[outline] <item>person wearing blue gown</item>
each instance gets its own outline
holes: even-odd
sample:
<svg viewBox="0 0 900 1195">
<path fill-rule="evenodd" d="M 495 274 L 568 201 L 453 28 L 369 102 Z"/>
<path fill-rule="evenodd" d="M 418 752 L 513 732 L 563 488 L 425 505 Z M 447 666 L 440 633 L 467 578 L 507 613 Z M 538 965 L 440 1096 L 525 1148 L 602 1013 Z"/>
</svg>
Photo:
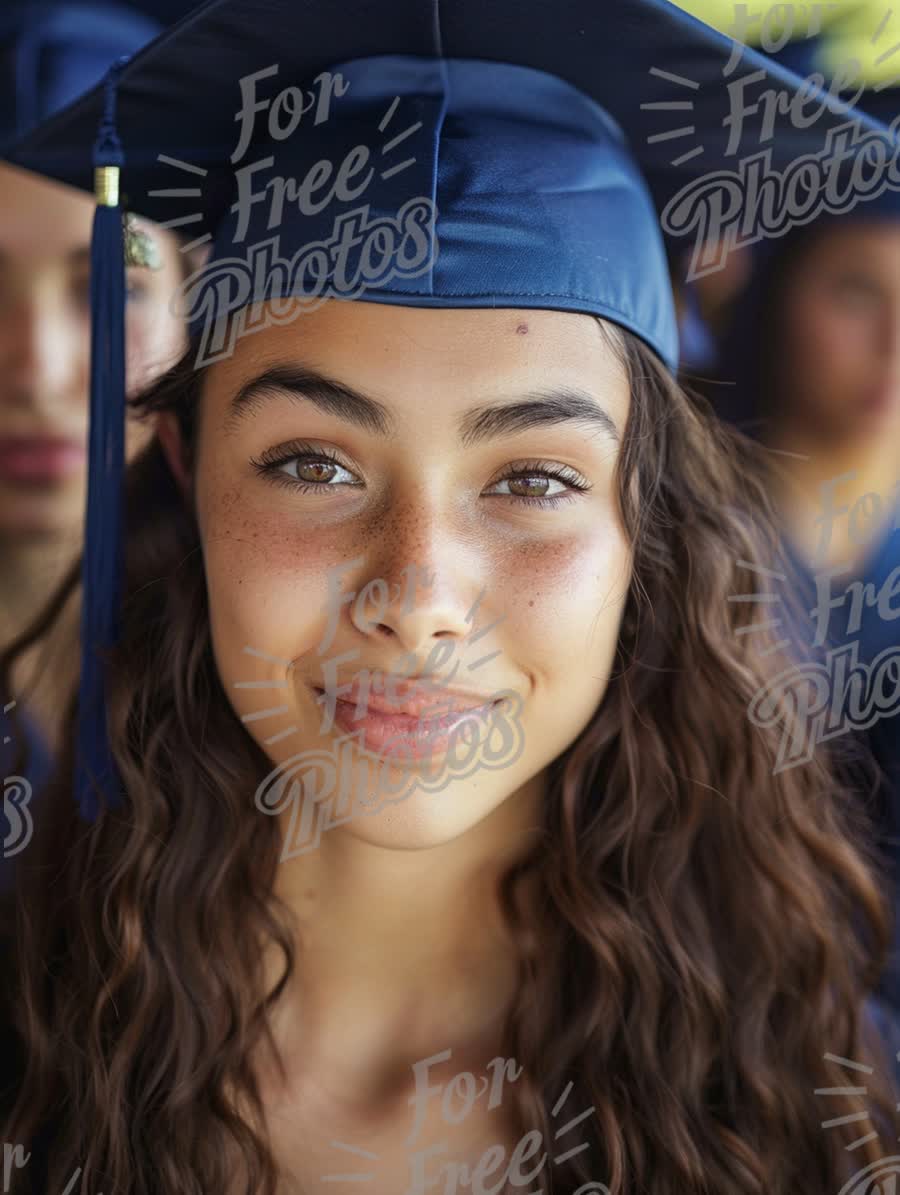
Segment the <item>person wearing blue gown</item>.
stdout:
<svg viewBox="0 0 900 1195">
<path fill-rule="evenodd" d="M 790 773 L 770 774 L 776 731 L 749 726 L 746 701 L 782 662 L 736 634 L 746 620 L 726 600 L 762 560 L 763 534 L 746 516 L 764 497 L 747 443 L 691 403 L 677 384 L 678 328 L 659 219 L 670 199 L 727 162 L 730 42 L 665 0 L 404 0 L 388 7 L 365 0 L 212 0 L 15 148 L 18 164 L 96 192 L 94 332 L 103 347 L 92 380 L 81 679 L 48 809 L 29 852 L 14 952 L 18 1075 L 0 1082 L 0 1137 L 32 1149 L 41 1195 L 83 1173 L 85 1186 L 137 1195 L 265 1195 L 362 1183 L 380 1193 L 513 1187 L 575 1195 L 695 1195 L 834 1190 L 897 1166 L 891 1061 L 865 1004 L 888 921 L 853 808 L 821 757 Z M 185 289 L 192 333 L 188 351 L 133 404 L 157 419 L 153 441 L 125 468 L 120 185 L 149 218 L 187 222 L 212 245 L 208 270 Z M 802 127 L 776 112 L 775 168 L 822 147 L 840 121 L 813 92 L 821 118 Z M 674 91 L 690 71 L 706 160 L 667 145 Z M 748 53 L 743 68 L 796 102 L 800 80 Z M 765 120 L 748 106 L 746 135 L 757 144 Z"/>
<path fill-rule="evenodd" d="M 888 593 L 900 566 L 900 195 L 890 184 L 844 213 L 826 213 L 781 238 L 753 245 L 751 281 L 735 302 L 721 338 L 713 382 L 705 388 L 719 413 L 765 444 L 773 470 L 772 488 L 781 513 L 785 559 L 804 614 L 791 624 L 792 647 L 798 660 L 816 659 L 823 669 L 833 668 L 834 651 L 853 649 L 861 666 L 871 672 L 845 684 L 842 673 L 829 680 L 830 700 L 842 706 L 828 737 L 874 820 L 896 907 L 894 945 L 878 990 L 888 1016 L 900 1025 L 900 683 L 900 670 L 892 652 L 900 649 L 900 626 Z M 889 127 L 900 115 L 900 87 L 879 85 L 861 91 L 856 103 Z M 811 38 L 786 47 L 779 57 L 804 71 L 821 68 L 827 39 Z M 885 699 L 874 711 L 872 663 L 880 658 Z M 850 718 L 850 707 L 863 709 L 870 716 Z M 872 756 L 878 769 L 873 773 L 865 761 Z M 829 62 L 841 57 L 832 45 Z M 861 595 L 854 612 L 852 594 Z"/>
<path fill-rule="evenodd" d="M 78 192 L 3 163 L 0 167 L 0 604 L 0 648 L 24 632 L 78 558 L 83 524 L 87 469 L 90 248 L 93 204 Z M 113 62 L 140 49 L 163 30 L 159 20 L 139 6 L 91 0 L 9 0 L 0 11 L 0 149 L 5 149 L 97 82 Z M 40 636 L 18 667 L 0 704 L 0 780 L 4 792 L 0 815 L 0 895 L 11 892 L 17 862 L 27 847 L 40 793 L 49 778 L 60 719 L 77 680 L 77 609 L 71 600 L 48 636 Z M 168 311 L 169 297 L 186 272 L 176 233 L 138 221 L 132 234 L 157 257 L 155 270 L 129 271 L 128 351 L 131 385 L 142 385 L 174 360 L 184 345 L 183 321 Z M 135 451 L 147 433 L 131 425 L 128 450 Z M 169 5 L 158 19 L 174 19 L 189 7 Z"/>
<path fill-rule="evenodd" d="M 841 570 L 832 582 L 829 570 L 818 570 L 796 543 L 786 537 L 785 552 L 807 619 L 796 631 L 799 652 L 818 659 L 826 674 L 835 678 L 834 652 L 848 650 L 866 672 L 835 681 L 841 692 L 835 698 L 833 685 L 828 704 L 838 699 L 845 713 L 844 729 L 834 739 L 856 774 L 861 796 L 871 809 L 894 892 L 895 911 L 894 942 L 888 964 L 878 988 L 900 1035 L 900 631 L 889 602 L 879 608 L 876 596 L 890 593 L 900 575 L 900 501 L 886 502 L 887 510 L 879 529 L 856 566 Z M 825 607 L 829 597 L 846 589 L 850 593 L 841 610 L 829 616 Z M 858 626 L 853 621 L 849 595 L 854 592 L 872 595 L 872 602 L 861 599 Z M 878 769 L 873 775 L 864 765 L 870 754 Z M 884 694 L 884 707 L 875 700 L 880 689 Z M 853 753 L 853 740 L 862 750 Z"/>
</svg>

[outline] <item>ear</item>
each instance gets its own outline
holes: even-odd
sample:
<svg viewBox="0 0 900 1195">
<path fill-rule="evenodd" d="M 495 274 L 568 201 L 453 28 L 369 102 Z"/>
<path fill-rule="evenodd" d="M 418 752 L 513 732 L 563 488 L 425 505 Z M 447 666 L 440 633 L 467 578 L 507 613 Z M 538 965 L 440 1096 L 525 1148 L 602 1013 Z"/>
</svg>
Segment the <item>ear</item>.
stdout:
<svg viewBox="0 0 900 1195">
<path fill-rule="evenodd" d="M 156 432 L 169 467 L 186 501 L 190 502 L 192 487 L 191 471 L 187 463 L 187 456 L 177 417 L 172 411 L 163 411 L 158 414 Z"/>
</svg>

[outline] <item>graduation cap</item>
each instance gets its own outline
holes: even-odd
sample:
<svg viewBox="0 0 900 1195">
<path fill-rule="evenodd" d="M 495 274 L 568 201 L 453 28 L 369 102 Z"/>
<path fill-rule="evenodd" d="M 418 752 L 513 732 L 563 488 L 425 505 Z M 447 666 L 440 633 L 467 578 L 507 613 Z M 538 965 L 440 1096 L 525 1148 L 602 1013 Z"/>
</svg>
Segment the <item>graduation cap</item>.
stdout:
<svg viewBox="0 0 900 1195">
<path fill-rule="evenodd" d="M 788 42 L 777 58 L 804 70 L 820 72 L 832 86 L 836 80 L 846 82 L 848 86 L 834 89 L 840 98 L 883 125 L 897 129 L 900 122 L 900 22 L 890 8 L 868 1 L 843 8 L 838 19 L 820 34 Z M 763 361 L 760 344 L 775 271 L 798 234 L 794 232 L 782 240 L 762 239 L 752 246 L 750 279 L 734 304 L 719 349 L 717 375 L 728 384 L 726 389 L 716 390 L 716 412 L 754 435 L 762 430 L 759 405 Z M 818 230 L 848 222 L 900 220 L 900 179 L 882 179 L 883 185 L 845 211 L 825 211 L 814 223 Z M 852 157 L 843 164 L 842 175 L 850 175 L 854 165 Z"/>
<path fill-rule="evenodd" d="M 114 244 L 119 185 L 131 209 L 212 247 L 210 262 L 185 292 L 185 309 L 211 360 L 230 349 L 230 333 L 253 330 L 262 303 L 317 303 L 323 296 L 426 307 L 550 308 L 599 315 L 639 335 L 673 371 L 677 362 L 676 321 L 658 213 L 687 189 L 734 174 L 742 157 L 768 151 L 773 170 L 826 147 L 851 116 L 816 88 L 797 93 L 798 79 L 663 0 L 392 0 L 389 8 L 375 0 L 213 0 L 182 20 L 81 100 L 18 145 L 14 161 L 89 190 L 92 164 L 99 169 L 94 282 L 95 353 L 92 384 L 90 481 L 84 573 L 84 633 L 77 796 L 83 817 L 95 816 L 97 788 L 112 799 L 115 773 L 106 745 L 101 676 L 95 650 L 115 640 L 123 400 L 121 325 L 109 296 L 121 286 L 121 245 Z"/>
<path fill-rule="evenodd" d="M 730 0 L 677 0 L 678 6 L 754 48 L 797 75 L 822 84 L 849 105 L 857 107 L 888 127 L 900 116 L 900 60 L 895 56 L 900 44 L 900 19 L 880 0 L 816 0 L 802 4 L 736 5 Z M 751 243 L 755 282 L 741 298 L 733 323 L 744 340 L 738 372 L 742 380 L 720 404 L 720 412 L 740 422 L 751 419 L 756 405 L 747 399 L 758 364 L 758 346 L 746 336 L 758 325 L 765 287 L 761 282 L 767 263 L 779 253 L 780 239 L 766 238 Z M 706 368 L 714 363 L 717 353 L 697 353 L 696 349 L 711 346 L 711 334 L 704 326 L 695 286 L 689 281 L 683 290 L 687 314 L 682 329 L 682 355 L 688 367 Z M 825 211 L 819 219 L 875 219 L 900 215 L 900 193 L 888 186 L 875 196 L 861 196 L 864 202 L 852 205 L 848 213 Z M 843 165 L 841 186 L 852 188 L 852 157 Z M 728 358 L 736 351 L 735 336 L 729 336 Z"/>
<path fill-rule="evenodd" d="M 0 11 L 0 148 L 8 148 L 35 126 L 100 81 L 113 61 L 132 53 L 158 35 L 162 28 L 155 20 L 136 9 L 115 4 L 86 2 L 28 3 L 14 0 Z"/>
<path fill-rule="evenodd" d="M 795 35 L 773 56 L 795 72 L 824 78 L 828 86 L 842 100 L 886 126 L 894 126 L 900 119 L 900 20 L 891 8 L 876 0 L 842 0 L 820 32 L 803 34 L 800 24 Z M 900 194 L 898 180 L 870 199 L 865 197 L 846 214 L 854 220 L 900 216 Z M 846 213 L 827 213 L 826 219 L 841 219 Z M 852 170 L 853 161 L 847 161 L 845 171 Z"/>
<path fill-rule="evenodd" d="M 169 25 L 180 19 L 193 9 L 199 7 L 200 0 L 127 0 L 131 4 L 163 25 Z"/>
</svg>

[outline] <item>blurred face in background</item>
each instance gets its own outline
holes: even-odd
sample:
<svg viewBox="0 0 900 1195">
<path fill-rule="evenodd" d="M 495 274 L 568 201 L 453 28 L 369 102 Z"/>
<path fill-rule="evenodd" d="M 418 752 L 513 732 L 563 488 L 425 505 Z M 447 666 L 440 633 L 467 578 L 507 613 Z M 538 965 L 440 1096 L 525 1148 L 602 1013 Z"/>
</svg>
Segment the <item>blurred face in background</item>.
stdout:
<svg viewBox="0 0 900 1195">
<path fill-rule="evenodd" d="M 6 165 L 0 165 L 0 536 L 4 541 L 53 539 L 81 532 L 86 492 L 90 351 L 90 243 L 95 201 L 91 197 Z M 142 220 L 136 224 L 158 245 L 162 269 L 131 268 L 126 277 L 127 389 L 132 394 L 176 361 L 185 346 L 183 323 L 169 312 L 169 303 L 184 274 L 175 236 Z M 132 454 L 149 438 L 153 429 L 130 420 L 125 450 Z"/>
<path fill-rule="evenodd" d="M 775 351 L 777 408 L 812 435 L 825 442 L 858 442 L 899 432 L 900 428 L 900 221 L 882 220 L 835 224 L 816 234 L 794 263 L 782 285 Z"/>
</svg>

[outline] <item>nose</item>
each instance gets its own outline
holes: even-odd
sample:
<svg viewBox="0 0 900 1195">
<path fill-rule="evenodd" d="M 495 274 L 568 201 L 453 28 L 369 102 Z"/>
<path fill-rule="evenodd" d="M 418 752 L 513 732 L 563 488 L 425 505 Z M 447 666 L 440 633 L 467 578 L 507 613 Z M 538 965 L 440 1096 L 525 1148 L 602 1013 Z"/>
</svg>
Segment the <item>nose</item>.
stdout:
<svg viewBox="0 0 900 1195">
<path fill-rule="evenodd" d="M 402 565 L 392 563 L 378 569 L 379 575 L 369 580 L 350 612 L 355 627 L 364 633 L 396 644 L 406 653 L 417 656 L 426 655 L 437 641 L 461 642 L 472 629 L 470 611 L 475 602 L 469 597 L 471 586 L 460 583 L 460 577 L 441 567 L 432 554 L 427 562 L 412 558 Z"/>
<path fill-rule="evenodd" d="M 470 536 L 455 533 L 449 525 L 450 519 L 435 505 L 427 512 L 420 501 L 413 513 L 396 511 L 372 537 L 379 547 L 363 560 L 358 590 L 349 611 L 352 623 L 359 632 L 418 659 L 420 668 L 439 642 L 444 644 L 440 658 L 451 656 L 476 625 L 484 622 L 489 604 L 484 564 Z"/>
<path fill-rule="evenodd" d="M 4 402 L 50 411 L 73 398 L 80 384 L 79 397 L 86 401 L 88 344 L 86 330 L 63 304 L 48 296 L 23 296 L 12 307 L 5 310 L 0 321 L 0 375 Z"/>
</svg>

